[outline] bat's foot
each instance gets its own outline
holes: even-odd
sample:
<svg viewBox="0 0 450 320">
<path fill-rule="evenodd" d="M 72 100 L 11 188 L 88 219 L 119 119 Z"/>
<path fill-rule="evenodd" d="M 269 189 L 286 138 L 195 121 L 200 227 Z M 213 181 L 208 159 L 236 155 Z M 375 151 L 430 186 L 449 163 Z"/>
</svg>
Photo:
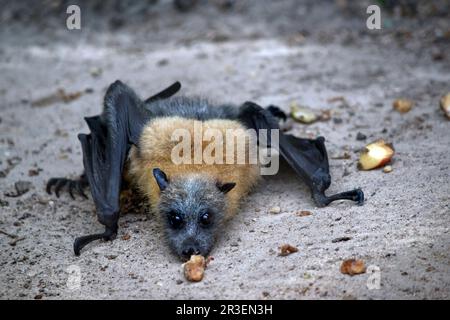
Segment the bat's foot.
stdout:
<svg viewBox="0 0 450 320">
<path fill-rule="evenodd" d="M 52 188 L 54 187 L 55 194 L 59 199 L 60 192 L 63 188 L 68 191 L 72 199 L 75 199 L 74 194 L 74 190 L 80 195 L 86 199 L 88 198 L 84 192 L 84 189 L 89 185 L 85 175 L 81 175 L 79 179 L 75 180 L 64 178 L 51 178 L 48 182 L 46 186 L 46 190 L 48 194 L 52 194 Z"/>
<path fill-rule="evenodd" d="M 100 240 L 102 239 L 105 241 L 111 241 L 115 239 L 117 235 L 117 227 L 112 228 L 106 227 L 106 228 L 104 233 L 96 234 L 89 235 L 76 238 L 73 246 L 75 255 L 78 256 L 80 255 L 82 248 L 83 248 L 88 244 L 96 240 Z"/>
<path fill-rule="evenodd" d="M 355 190 L 355 195 L 353 201 L 357 202 L 357 205 L 361 206 L 363 205 L 365 200 L 363 191 L 359 188 Z"/>
<path fill-rule="evenodd" d="M 316 203 L 319 207 L 324 207 L 331 203 L 332 202 L 338 200 L 348 200 L 355 201 L 357 205 L 361 206 L 362 205 L 364 204 L 364 195 L 363 191 L 359 188 L 353 190 L 340 193 L 331 196 L 327 196 L 323 193 L 317 193 L 313 194 L 313 197 Z"/>
</svg>

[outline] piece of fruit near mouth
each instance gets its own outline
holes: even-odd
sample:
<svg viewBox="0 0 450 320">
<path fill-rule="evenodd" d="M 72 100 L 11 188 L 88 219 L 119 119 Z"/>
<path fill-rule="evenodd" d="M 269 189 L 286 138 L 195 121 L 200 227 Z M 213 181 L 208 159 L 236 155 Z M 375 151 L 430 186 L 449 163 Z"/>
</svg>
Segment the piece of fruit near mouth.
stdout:
<svg viewBox="0 0 450 320">
<path fill-rule="evenodd" d="M 204 275 L 204 273 L 206 266 L 206 260 L 203 256 L 199 255 L 192 255 L 189 261 L 188 261 L 183 265 L 184 269 L 184 274 L 187 280 L 194 282 L 197 282 L 202 280 Z"/>
<path fill-rule="evenodd" d="M 280 247 L 280 251 L 279 256 L 286 256 L 296 252 L 298 252 L 298 248 L 288 244 L 285 244 Z"/>
<path fill-rule="evenodd" d="M 382 138 L 376 141 L 365 146 L 360 155 L 360 158 L 358 164 L 358 168 L 361 170 L 369 170 L 381 167 L 390 162 L 390 161 L 393 156 L 395 151 L 391 143 L 386 143 Z"/>
<path fill-rule="evenodd" d="M 342 274 L 346 274 L 351 276 L 364 273 L 366 272 L 366 267 L 364 261 L 363 261 L 359 259 L 349 259 L 344 261 L 341 265 L 340 270 Z"/>
</svg>

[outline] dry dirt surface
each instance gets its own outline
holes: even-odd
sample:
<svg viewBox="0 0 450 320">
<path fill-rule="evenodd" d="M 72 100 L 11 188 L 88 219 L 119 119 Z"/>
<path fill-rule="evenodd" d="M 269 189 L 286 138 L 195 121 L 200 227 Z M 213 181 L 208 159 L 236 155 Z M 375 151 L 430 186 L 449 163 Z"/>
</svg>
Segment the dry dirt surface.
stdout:
<svg viewBox="0 0 450 320">
<path fill-rule="evenodd" d="M 176 12 L 169 1 L 159 1 L 142 14 L 105 11 L 100 19 L 94 12 L 85 13 L 81 31 L 68 31 L 60 17 L 24 21 L 7 10 L 3 12 L 0 39 L 0 299 L 307 299 L 415 299 L 450 299 L 450 123 L 439 110 L 439 98 L 450 90 L 450 28 L 448 15 L 405 18 L 383 11 L 383 29 L 370 31 L 365 28 L 365 7 L 347 8 L 342 1 L 263 1 L 242 1 L 230 9 L 219 8 L 217 4 L 203 1 L 189 13 Z M 81 150 L 76 134 L 87 130 L 83 117 L 100 113 L 105 90 L 116 78 L 126 82 L 145 98 L 177 80 L 183 84 L 182 94 L 206 96 L 215 101 L 239 104 L 250 99 L 262 105 L 276 104 L 287 112 L 292 101 L 318 110 L 331 110 L 331 119 L 309 125 L 294 123 L 290 133 L 303 137 L 326 136 L 332 180 L 329 194 L 361 186 L 366 196 L 366 203 L 359 207 L 349 202 L 336 202 L 325 208 L 316 208 L 306 186 L 285 167 L 278 176 L 267 177 L 244 202 L 238 216 L 226 227 L 217 243 L 203 281 L 189 284 L 184 278 L 180 260 L 168 250 L 162 230 L 150 212 L 128 212 L 121 217 L 118 238 L 112 242 L 95 242 L 84 249 L 80 257 L 74 256 L 72 246 L 75 237 L 100 231 L 92 200 L 72 199 L 65 193 L 59 198 L 45 194 L 44 185 L 51 176 L 75 177 L 82 172 Z M 356 166 L 360 148 L 379 138 L 392 142 L 396 150 L 390 174 L 380 170 L 359 171 Z M 341 262 L 351 258 L 362 259 L 368 268 L 366 273 L 351 276 L 340 273 Z M 414 107 L 409 113 L 401 114 L 392 109 L 393 100 L 403 97 L 414 100 Z M 297 247 L 298 251 L 286 256 L 279 256 L 279 247 L 286 243 Z M 269 213 L 274 206 L 280 206 L 280 214 Z"/>
</svg>

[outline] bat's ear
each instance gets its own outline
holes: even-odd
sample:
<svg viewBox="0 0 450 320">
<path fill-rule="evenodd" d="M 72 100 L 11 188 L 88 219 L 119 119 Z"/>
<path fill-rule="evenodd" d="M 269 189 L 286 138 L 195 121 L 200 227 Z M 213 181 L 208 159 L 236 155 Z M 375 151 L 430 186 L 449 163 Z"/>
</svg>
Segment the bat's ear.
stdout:
<svg viewBox="0 0 450 320">
<path fill-rule="evenodd" d="M 226 194 L 227 193 L 233 189 L 236 185 L 237 184 L 233 182 L 227 183 L 216 182 L 216 185 L 218 189 L 222 192 Z"/>
<path fill-rule="evenodd" d="M 163 171 L 158 168 L 154 168 L 153 170 L 153 174 L 160 189 L 162 191 L 166 189 L 169 183 L 167 176 Z"/>
</svg>

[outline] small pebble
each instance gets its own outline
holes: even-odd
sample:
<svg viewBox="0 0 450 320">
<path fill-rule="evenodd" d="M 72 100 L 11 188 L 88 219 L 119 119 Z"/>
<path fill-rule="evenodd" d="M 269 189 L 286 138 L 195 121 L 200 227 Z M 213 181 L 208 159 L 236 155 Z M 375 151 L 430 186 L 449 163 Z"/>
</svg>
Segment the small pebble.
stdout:
<svg viewBox="0 0 450 320">
<path fill-rule="evenodd" d="M 272 207 L 269 211 L 269 213 L 274 214 L 279 214 L 281 212 L 281 208 L 278 206 L 274 206 L 276 207 Z"/>
<path fill-rule="evenodd" d="M 361 141 L 366 140 L 367 136 L 360 132 L 358 132 L 356 136 L 356 140 L 359 141 Z"/>
<path fill-rule="evenodd" d="M 102 74 L 103 70 L 101 68 L 97 67 L 94 67 L 90 69 L 90 73 L 92 77 L 98 77 Z"/>
</svg>

